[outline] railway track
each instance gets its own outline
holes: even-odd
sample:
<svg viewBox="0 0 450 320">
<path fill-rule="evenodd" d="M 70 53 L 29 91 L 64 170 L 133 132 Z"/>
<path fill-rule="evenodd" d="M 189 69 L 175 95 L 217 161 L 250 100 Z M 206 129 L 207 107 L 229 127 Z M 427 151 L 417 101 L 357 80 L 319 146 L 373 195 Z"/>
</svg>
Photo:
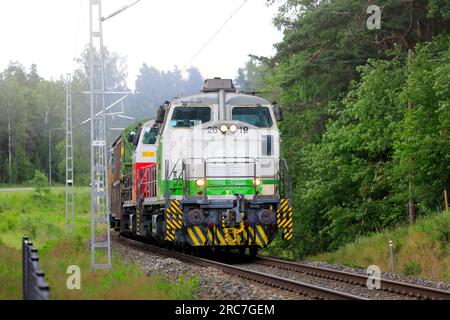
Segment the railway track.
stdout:
<svg viewBox="0 0 450 320">
<path fill-rule="evenodd" d="M 310 284 L 256 271 L 216 261 L 198 257 L 170 250 L 137 241 L 136 240 L 121 236 L 119 240 L 142 250 L 164 255 L 173 258 L 189 263 L 205 267 L 212 267 L 217 268 L 228 274 L 263 284 L 271 286 L 294 293 L 307 296 L 316 299 L 343 300 L 369 300 L 360 296 L 354 295 L 331 289 Z"/>
<path fill-rule="evenodd" d="M 361 286 L 366 287 L 367 285 L 368 276 L 364 275 L 329 269 L 273 258 L 258 256 L 258 258 L 252 262 L 262 265 L 290 271 L 302 273 L 327 279 L 334 280 Z M 443 290 L 401 282 L 384 279 L 381 279 L 380 283 L 381 287 L 380 290 L 425 300 L 450 300 L 450 292 Z"/>
<path fill-rule="evenodd" d="M 242 267 L 235 263 L 231 264 L 203 258 L 143 243 L 127 237 L 121 236 L 119 240 L 140 249 L 180 260 L 188 263 L 205 267 L 212 267 L 217 268 L 226 273 L 256 282 L 289 291 L 293 294 L 306 296 L 318 299 L 361 300 L 369 300 L 369 298 L 333 289 L 283 277 Z M 259 256 L 255 259 L 251 260 L 251 263 L 283 270 L 310 275 L 316 277 L 345 283 L 366 288 L 369 276 L 365 275 L 329 269 L 305 264 L 268 257 Z M 426 300 L 450 300 L 450 292 L 444 290 L 384 279 L 381 279 L 380 284 L 381 286 L 379 290 L 384 291 L 401 296 L 406 296 L 417 299 Z"/>
</svg>

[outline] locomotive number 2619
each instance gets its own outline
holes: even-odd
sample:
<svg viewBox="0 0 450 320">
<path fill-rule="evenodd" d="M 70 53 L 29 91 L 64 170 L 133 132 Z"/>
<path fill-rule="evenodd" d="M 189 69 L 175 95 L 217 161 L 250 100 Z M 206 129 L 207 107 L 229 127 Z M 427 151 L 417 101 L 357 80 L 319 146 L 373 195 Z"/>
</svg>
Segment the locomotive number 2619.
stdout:
<svg viewBox="0 0 450 320">
<path fill-rule="evenodd" d="M 215 133 L 217 133 L 219 132 L 219 128 L 216 126 L 210 126 L 208 127 L 207 128 L 209 134 Z M 247 134 L 249 129 L 247 126 L 242 126 L 238 128 L 239 133 Z"/>
</svg>

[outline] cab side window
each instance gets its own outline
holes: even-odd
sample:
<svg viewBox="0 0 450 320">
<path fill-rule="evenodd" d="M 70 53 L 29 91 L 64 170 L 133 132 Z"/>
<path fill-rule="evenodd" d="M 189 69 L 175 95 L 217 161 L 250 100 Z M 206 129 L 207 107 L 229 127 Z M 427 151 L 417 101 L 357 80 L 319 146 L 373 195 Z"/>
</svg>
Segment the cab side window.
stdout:
<svg viewBox="0 0 450 320">
<path fill-rule="evenodd" d="M 157 136 L 159 132 L 159 127 L 154 127 L 150 128 L 145 128 L 144 132 L 143 143 L 144 144 L 155 144 L 156 142 Z"/>
</svg>

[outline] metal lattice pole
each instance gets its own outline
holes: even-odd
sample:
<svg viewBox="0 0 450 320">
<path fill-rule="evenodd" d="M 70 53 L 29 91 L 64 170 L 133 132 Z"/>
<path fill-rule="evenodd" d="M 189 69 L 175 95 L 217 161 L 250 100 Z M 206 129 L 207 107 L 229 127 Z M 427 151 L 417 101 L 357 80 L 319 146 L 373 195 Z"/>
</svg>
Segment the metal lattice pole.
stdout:
<svg viewBox="0 0 450 320">
<path fill-rule="evenodd" d="M 68 73 L 66 83 L 66 226 L 65 231 L 67 236 L 73 236 L 75 233 L 75 218 L 74 195 L 74 182 L 73 159 L 73 133 L 72 112 L 72 108 L 71 77 Z"/>
<path fill-rule="evenodd" d="M 105 87 L 104 56 L 102 25 L 102 19 L 101 0 L 90 0 L 90 105 L 91 149 L 91 270 L 111 268 L 111 257 L 110 234 L 108 214 L 108 187 L 107 164 L 106 133 Z M 98 255 L 95 249 L 101 249 L 106 250 L 106 255 Z M 96 262 L 100 258 L 103 262 Z"/>
</svg>

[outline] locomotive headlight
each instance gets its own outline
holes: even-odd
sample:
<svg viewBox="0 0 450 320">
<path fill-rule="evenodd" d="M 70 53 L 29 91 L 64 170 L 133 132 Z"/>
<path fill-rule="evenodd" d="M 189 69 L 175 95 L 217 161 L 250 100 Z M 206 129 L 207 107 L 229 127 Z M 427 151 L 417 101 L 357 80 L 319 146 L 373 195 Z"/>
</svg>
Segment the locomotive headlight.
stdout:
<svg viewBox="0 0 450 320">
<path fill-rule="evenodd" d="M 219 128 L 222 133 L 226 133 L 228 129 L 228 127 L 224 124 L 219 127 L 221 128 Z"/>
<path fill-rule="evenodd" d="M 237 131 L 237 126 L 233 124 L 229 127 L 230 132 L 234 133 L 235 132 Z"/>
<path fill-rule="evenodd" d="M 260 186 L 261 184 L 261 179 L 257 178 L 256 178 L 252 180 L 254 186 Z"/>
<path fill-rule="evenodd" d="M 201 188 L 205 186 L 206 182 L 204 178 L 198 178 L 197 180 L 196 178 L 196 183 L 197 187 Z"/>
</svg>

